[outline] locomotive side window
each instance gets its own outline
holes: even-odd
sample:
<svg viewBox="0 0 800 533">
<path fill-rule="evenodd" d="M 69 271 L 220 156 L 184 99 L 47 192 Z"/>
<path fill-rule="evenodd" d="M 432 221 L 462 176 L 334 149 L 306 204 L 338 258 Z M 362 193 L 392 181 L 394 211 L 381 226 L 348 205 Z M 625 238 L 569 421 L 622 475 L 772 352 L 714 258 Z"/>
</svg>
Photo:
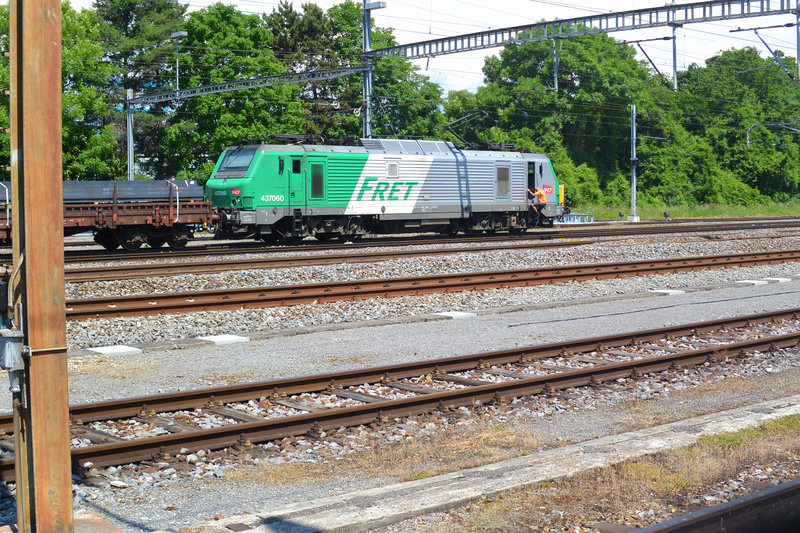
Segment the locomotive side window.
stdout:
<svg viewBox="0 0 800 533">
<path fill-rule="evenodd" d="M 510 198 L 510 167 L 502 167 L 498 166 L 496 169 L 496 198 Z"/>
<path fill-rule="evenodd" d="M 324 166 L 321 164 L 311 164 L 311 198 L 318 199 L 324 198 L 325 194 L 324 179 Z"/>
<path fill-rule="evenodd" d="M 301 160 L 299 159 L 293 159 L 292 162 L 292 172 L 295 174 L 300 174 L 301 172 Z"/>
<path fill-rule="evenodd" d="M 387 164 L 387 178 L 398 178 L 399 176 L 399 166 L 397 162 L 390 162 L 388 163 Z"/>
</svg>

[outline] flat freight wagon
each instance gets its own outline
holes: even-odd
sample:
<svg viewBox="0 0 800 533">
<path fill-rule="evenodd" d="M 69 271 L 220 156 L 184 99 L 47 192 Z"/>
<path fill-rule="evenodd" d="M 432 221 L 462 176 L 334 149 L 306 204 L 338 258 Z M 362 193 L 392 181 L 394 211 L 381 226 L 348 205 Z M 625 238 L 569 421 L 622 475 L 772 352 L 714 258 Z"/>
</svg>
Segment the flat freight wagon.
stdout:
<svg viewBox="0 0 800 533">
<path fill-rule="evenodd" d="M 110 250 L 121 246 L 127 250 L 134 250 L 147 243 L 152 247 L 160 247 L 166 244 L 174 248 L 182 248 L 193 236 L 193 232 L 209 225 L 213 220 L 213 212 L 210 202 L 205 201 L 203 188 L 194 182 L 157 180 L 153 181 L 63 181 L 64 214 L 63 218 L 64 236 L 93 231 L 95 241 Z M 12 235 L 11 220 L 11 194 L 9 182 L 0 182 L 0 243 L 8 244 Z"/>
</svg>

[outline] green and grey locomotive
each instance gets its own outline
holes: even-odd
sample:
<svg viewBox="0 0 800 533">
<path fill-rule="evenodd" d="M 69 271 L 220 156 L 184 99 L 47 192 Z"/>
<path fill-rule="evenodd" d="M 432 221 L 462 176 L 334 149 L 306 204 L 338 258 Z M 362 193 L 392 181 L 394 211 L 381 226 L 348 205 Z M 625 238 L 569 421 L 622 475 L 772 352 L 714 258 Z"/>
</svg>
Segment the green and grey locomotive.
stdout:
<svg viewBox="0 0 800 533">
<path fill-rule="evenodd" d="M 271 242 L 293 241 L 312 235 L 321 240 L 333 238 L 352 239 L 368 234 L 417 232 L 490 233 L 498 231 L 521 232 L 534 225 L 552 226 L 554 219 L 564 213 L 564 192 L 558 181 L 550 161 L 545 155 L 512 151 L 490 151 L 461 149 L 446 141 L 363 139 L 360 146 L 246 144 L 228 148 L 222 154 L 206 187 L 206 195 L 219 215 L 218 236 L 222 238 L 253 238 Z M 540 212 L 531 208 L 530 190 L 540 188 L 546 192 L 547 204 Z"/>
</svg>

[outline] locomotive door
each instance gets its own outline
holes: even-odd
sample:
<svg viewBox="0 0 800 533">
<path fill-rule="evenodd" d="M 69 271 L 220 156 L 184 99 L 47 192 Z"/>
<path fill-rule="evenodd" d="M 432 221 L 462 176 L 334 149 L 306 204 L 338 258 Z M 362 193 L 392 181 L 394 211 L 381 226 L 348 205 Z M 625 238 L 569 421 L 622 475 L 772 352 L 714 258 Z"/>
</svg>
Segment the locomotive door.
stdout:
<svg viewBox="0 0 800 533">
<path fill-rule="evenodd" d="M 292 157 L 292 163 L 289 183 L 290 199 L 290 208 L 297 209 L 301 209 L 305 207 L 306 200 L 305 185 L 305 175 L 303 167 L 303 162 L 301 157 Z"/>
<path fill-rule="evenodd" d="M 548 202 L 550 199 L 549 195 L 552 191 L 552 187 L 548 187 L 548 185 L 544 183 L 544 167 L 542 161 L 535 161 L 531 162 L 529 161 L 527 165 L 527 188 L 531 191 L 535 191 L 536 188 L 542 188 L 548 195 Z M 547 188 L 551 188 L 551 192 L 548 192 Z M 530 194 L 528 194 L 528 198 L 532 199 Z"/>
</svg>

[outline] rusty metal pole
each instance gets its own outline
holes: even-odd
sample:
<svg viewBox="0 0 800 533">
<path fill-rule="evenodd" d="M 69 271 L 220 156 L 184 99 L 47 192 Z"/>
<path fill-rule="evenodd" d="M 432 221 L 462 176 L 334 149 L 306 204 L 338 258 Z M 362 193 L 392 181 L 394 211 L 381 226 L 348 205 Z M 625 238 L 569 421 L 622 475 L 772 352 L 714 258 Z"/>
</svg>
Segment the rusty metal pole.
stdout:
<svg viewBox="0 0 800 533">
<path fill-rule="evenodd" d="M 61 0 L 10 0 L 11 101 L 11 144 L 14 274 L 11 282 L 13 327 L 24 332 L 24 342 L 29 348 L 20 393 L 14 394 L 14 401 L 18 526 L 20 532 L 73 532 L 69 433 L 64 284 L 61 124 Z"/>
</svg>

